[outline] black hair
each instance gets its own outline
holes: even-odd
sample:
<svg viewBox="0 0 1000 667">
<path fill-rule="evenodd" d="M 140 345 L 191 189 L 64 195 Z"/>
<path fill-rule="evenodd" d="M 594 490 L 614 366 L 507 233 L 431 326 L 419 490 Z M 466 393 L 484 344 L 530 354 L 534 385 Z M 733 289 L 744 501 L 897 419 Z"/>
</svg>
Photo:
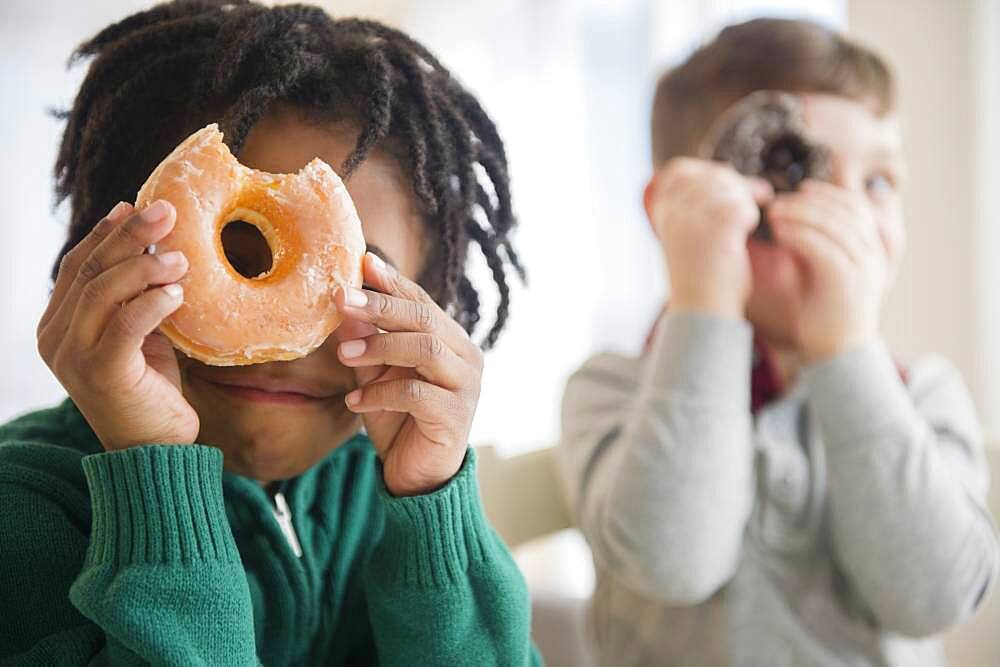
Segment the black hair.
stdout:
<svg viewBox="0 0 1000 667">
<path fill-rule="evenodd" d="M 420 283 L 471 334 L 480 319 L 480 299 L 466 272 L 468 244 L 477 243 L 500 295 L 494 321 L 481 345 L 490 348 L 507 321 L 510 296 L 508 276 L 512 269 L 523 281 L 524 271 L 509 237 L 515 225 L 505 150 L 495 125 L 479 103 L 425 47 L 403 33 L 371 20 L 333 18 L 317 6 L 299 5 L 266 6 L 241 0 L 175 0 L 130 16 L 102 30 L 75 50 L 69 64 L 93 58 L 71 110 L 57 114 L 67 121 L 55 168 L 57 204 L 70 198 L 69 236 L 59 255 L 60 260 L 118 200 L 131 201 L 148 174 L 186 135 L 216 119 L 232 152 L 238 156 L 249 131 L 274 103 L 287 103 L 318 121 L 351 119 L 361 128 L 355 147 L 337 171 L 346 179 L 375 147 L 392 141 L 412 179 L 414 193 L 422 206 L 431 248 Z"/>
</svg>

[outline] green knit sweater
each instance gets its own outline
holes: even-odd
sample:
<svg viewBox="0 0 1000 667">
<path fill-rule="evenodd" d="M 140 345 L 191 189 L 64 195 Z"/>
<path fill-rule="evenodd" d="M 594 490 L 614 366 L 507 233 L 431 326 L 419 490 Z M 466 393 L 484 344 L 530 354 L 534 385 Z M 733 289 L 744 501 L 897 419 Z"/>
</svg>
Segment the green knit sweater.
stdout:
<svg viewBox="0 0 1000 667">
<path fill-rule="evenodd" d="M 31 665 L 96 664 L 246 665 L 253 664 L 525 665 L 541 662 L 530 641 L 530 608 L 523 577 L 481 511 L 471 449 L 460 472 L 442 489 L 424 496 L 397 499 L 386 492 L 372 445 L 363 435 L 352 438 L 273 497 L 255 481 L 223 472 L 221 450 L 203 445 L 149 445 L 106 453 L 78 410 L 68 399 L 61 406 L 27 415 L 0 427 L 0 662 Z M 278 518 L 286 498 L 293 527 L 283 529 Z"/>
</svg>

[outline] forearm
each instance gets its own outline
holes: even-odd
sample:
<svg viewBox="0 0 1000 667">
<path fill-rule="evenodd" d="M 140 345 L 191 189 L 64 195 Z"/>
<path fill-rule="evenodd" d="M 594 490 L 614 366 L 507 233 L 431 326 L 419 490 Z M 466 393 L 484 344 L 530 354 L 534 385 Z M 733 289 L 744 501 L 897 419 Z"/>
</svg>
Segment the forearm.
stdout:
<svg viewBox="0 0 1000 667">
<path fill-rule="evenodd" d="M 369 612 L 381 663 L 389 665 L 428 665 L 481 664 L 529 665 L 539 660 L 530 638 L 530 603 L 525 583 L 511 556 L 483 515 L 475 475 L 475 453 L 470 450 L 460 471 L 447 485 L 432 494 L 395 499 L 383 488 L 379 489 L 386 515 L 384 534 L 368 565 L 367 582 Z"/>
<path fill-rule="evenodd" d="M 218 449 L 195 445 L 138 447 L 85 457 L 83 464 L 92 498 L 93 514 L 91 537 L 83 569 L 70 590 L 70 599 L 80 612 L 102 630 L 106 638 L 105 654 L 112 663 L 151 662 L 162 664 L 256 664 L 253 616 L 248 585 L 224 510 L 221 481 L 222 457 Z"/>
<path fill-rule="evenodd" d="M 831 519 L 836 547 L 842 566 L 881 624 L 909 636 L 935 633 L 971 615 L 995 573 L 997 549 L 993 526 L 983 506 L 984 492 L 972 480 L 981 465 L 977 428 L 972 418 L 937 428 L 920 414 L 883 345 L 860 348 L 805 371 L 804 379 L 809 389 L 810 406 L 822 434 L 829 470 Z M 952 392 L 942 392 L 938 402 L 953 400 Z M 960 415 L 965 409 L 958 403 L 954 409 Z"/>
<path fill-rule="evenodd" d="M 694 604 L 712 594 L 729 579 L 740 555 L 744 530 L 753 500 L 753 458 L 749 391 L 753 334 L 745 322 L 712 316 L 687 314 L 665 316 L 646 363 L 635 399 L 627 411 L 619 435 L 593 467 L 582 494 L 581 520 L 600 564 L 645 594 L 679 604 Z"/>
</svg>

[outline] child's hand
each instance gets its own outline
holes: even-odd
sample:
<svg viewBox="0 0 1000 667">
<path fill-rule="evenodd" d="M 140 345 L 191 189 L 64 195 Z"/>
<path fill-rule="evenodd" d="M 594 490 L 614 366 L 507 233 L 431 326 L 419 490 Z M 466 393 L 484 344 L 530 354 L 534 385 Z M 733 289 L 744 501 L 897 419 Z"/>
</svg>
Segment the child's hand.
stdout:
<svg viewBox="0 0 1000 667">
<path fill-rule="evenodd" d="M 773 198 L 773 192 L 766 180 L 745 178 L 727 165 L 693 158 L 677 158 L 669 161 L 654 178 L 646 192 L 646 206 L 652 225 L 664 248 L 671 282 L 670 308 L 675 311 L 685 310 L 720 314 L 743 319 L 745 306 L 752 287 L 751 268 L 746 243 L 760 218 L 759 207 Z"/>
<path fill-rule="evenodd" d="M 777 241 L 798 255 L 804 262 L 809 272 L 801 319 L 795 336 L 806 362 L 817 362 L 875 339 L 878 335 L 879 313 L 887 281 L 888 263 L 871 205 L 863 195 L 823 182 L 806 180 L 798 191 L 778 196 L 767 211 Z"/>
<path fill-rule="evenodd" d="M 180 286 L 175 284 L 187 271 L 188 263 L 182 253 L 144 254 L 145 249 L 166 236 L 174 226 L 176 211 L 167 202 L 155 202 L 139 213 L 123 202 L 114 208 L 62 261 L 51 298 L 37 328 L 39 353 L 84 415 L 105 448 L 110 451 L 144 443 L 192 443 L 199 430 L 199 417 L 181 394 L 179 367 L 170 342 L 161 334 L 153 333 L 163 320 L 181 305 L 183 298 Z"/>
<path fill-rule="evenodd" d="M 344 365 L 355 368 L 359 386 L 346 400 L 349 409 L 363 416 L 365 427 L 383 463 L 384 480 L 388 491 L 397 496 L 423 495 L 445 485 L 457 472 L 464 461 L 472 419 L 478 402 L 483 364 L 482 353 L 458 324 L 437 306 L 421 287 L 399 274 L 371 252 L 364 259 L 365 282 L 376 290 L 350 290 L 335 297 L 338 308 L 349 318 L 336 330 L 341 342 L 337 354 Z"/>
</svg>

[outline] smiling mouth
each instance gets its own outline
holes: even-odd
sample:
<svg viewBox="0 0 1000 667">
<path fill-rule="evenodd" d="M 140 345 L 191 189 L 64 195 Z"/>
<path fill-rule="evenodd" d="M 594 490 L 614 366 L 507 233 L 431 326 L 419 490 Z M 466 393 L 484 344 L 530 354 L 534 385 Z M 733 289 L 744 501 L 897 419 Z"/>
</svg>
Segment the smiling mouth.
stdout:
<svg viewBox="0 0 1000 667">
<path fill-rule="evenodd" d="M 342 397 L 345 393 L 329 392 L 291 382 L 274 380 L 246 381 L 211 379 L 203 377 L 197 378 L 230 397 L 247 402 L 267 404 L 292 405 L 301 405 L 318 404 Z"/>
</svg>

